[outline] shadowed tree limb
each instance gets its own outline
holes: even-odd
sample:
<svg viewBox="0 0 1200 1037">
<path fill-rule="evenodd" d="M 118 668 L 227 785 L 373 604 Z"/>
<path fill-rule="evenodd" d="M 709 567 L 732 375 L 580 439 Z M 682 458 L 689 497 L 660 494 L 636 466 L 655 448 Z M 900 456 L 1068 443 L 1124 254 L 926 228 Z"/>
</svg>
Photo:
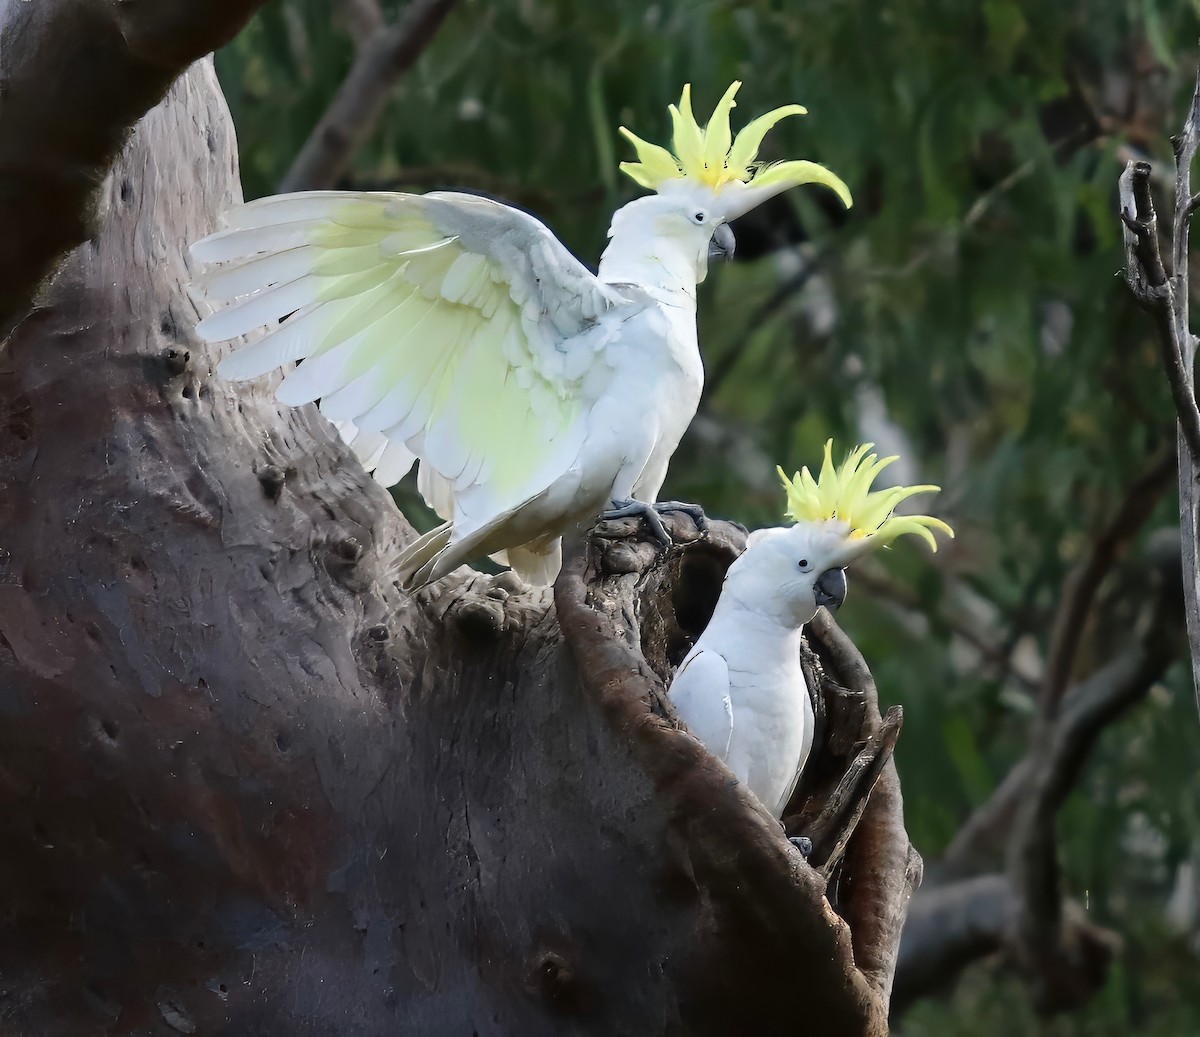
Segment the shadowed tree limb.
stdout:
<svg viewBox="0 0 1200 1037">
<path fill-rule="evenodd" d="M 1031 739 L 1035 743 L 1052 724 L 1070 677 L 1094 598 L 1102 582 L 1149 517 L 1167 485 L 1175 459 L 1166 455 L 1132 483 L 1112 518 L 1094 538 L 1086 558 L 1068 576 L 1063 587 L 1051 635 L 1048 662 L 1042 679 Z M 985 802 L 978 806 L 961 826 L 937 866 L 939 874 L 945 877 L 968 875 L 991 862 L 1007 839 L 1019 804 L 1026 796 L 1031 773 L 1039 754 L 1034 747 L 1014 765 Z"/>
<path fill-rule="evenodd" d="M 357 46 L 363 46 L 373 34 L 383 28 L 385 19 L 378 0 L 337 0 L 337 9 L 339 17 L 345 22 L 347 30 Z"/>
<path fill-rule="evenodd" d="M 173 80 L 196 59 L 230 41 L 264 0 L 157 0 L 153 3 L 100 3 L 87 0 L 38 0 L 0 4 L 0 229 L 0 345 L 31 304 L 36 291 L 66 253 L 96 232 L 97 191 L 135 122 L 161 99 Z"/>
<path fill-rule="evenodd" d="M 1185 611 L 1196 700 L 1200 710 L 1200 541 L 1196 538 L 1200 528 L 1200 410 L 1196 403 L 1194 374 L 1197 340 L 1190 328 L 1189 234 L 1191 217 L 1198 203 L 1191 190 L 1191 170 L 1200 140 L 1200 74 L 1182 132 L 1175 140 L 1175 200 L 1171 238 L 1172 270 L 1168 273 L 1162 260 L 1150 182 L 1151 165 L 1138 161 L 1129 162 L 1119 180 L 1120 213 L 1124 228 L 1126 278 L 1137 301 L 1152 314 L 1159 336 L 1165 370 L 1177 413 L 1181 541 Z"/>
<path fill-rule="evenodd" d="M 1177 560 L 1173 553 L 1154 566 L 1160 577 L 1153 607 L 1139 619 L 1137 643 L 1073 688 L 1063 697 L 1057 715 L 1038 729 L 1027 753 L 1010 771 L 984 808 L 976 811 L 944 856 L 931 866 L 932 881 L 914 897 L 897 967 L 895 1011 L 901 1011 L 915 1000 L 952 984 L 962 970 L 974 961 L 999 950 L 1016 963 L 1030 985 L 1034 1008 L 1043 1013 L 1071 1010 L 1094 995 L 1106 982 L 1108 965 L 1121 943 L 1115 934 L 1091 922 L 1078 904 L 1064 897 L 1057 854 L 1056 816 L 1069 795 L 1079 784 L 1089 756 L 1104 731 L 1144 697 L 1177 657 L 1181 623 Z M 990 871 L 1007 848 L 1008 873 Z"/>
<path fill-rule="evenodd" d="M 1149 518 L 1170 482 L 1176 465 L 1174 456 L 1163 455 L 1129 487 L 1114 517 L 1093 540 L 1087 558 L 1069 574 L 1063 588 L 1050 639 L 1049 655 L 1039 697 L 1039 712 L 1044 717 L 1054 716 L 1071 678 L 1079 648 L 1095 596 L 1104 578 Z"/>
<path fill-rule="evenodd" d="M 922 891 L 911 905 L 902 940 L 892 1004 L 893 1018 L 901 1015 L 917 1000 L 947 991 L 967 967 L 991 956 L 1009 954 L 1021 904 L 1008 875 L 991 872 Z M 1075 966 L 1070 976 L 1060 970 L 1055 976 L 1059 997 L 1057 1008 L 1081 1004 L 1103 987 L 1112 957 L 1121 949 L 1119 936 L 1091 922 L 1081 906 L 1070 900 L 1065 905 L 1062 940 L 1070 948 Z"/>
<path fill-rule="evenodd" d="M 1047 1013 L 1077 1006 L 1082 988 L 1086 997 L 1095 991 L 1071 978 L 1088 962 L 1078 959 L 1079 944 L 1064 939 L 1064 900 L 1058 850 L 1057 817 L 1063 805 L 1080 780 L 1085 765 L 1103 730 L 1143 698 L 1177 656 L 1172 617 L 1178 610 L 1179 586 L 1172 578 L 1161 580 L 1158 599 L 1136 644 L 1078 685 L 1064 700 L 1055 720 L 1035 736 L 1030 755 L 1032 763 L 1011 832 L 1008 865 L 1019 900 L 1015 944 L 1017 957 L 1032 988 L 1035 1007 Z"/>
<path fill-rule="evenodd" d="M 383 24 L 368 34 L 360 33 L 356 57 L 350 71 L 279 185 L 279 193 L 330 188 L 335 186 L 358 149 L 374 129 L 384 109 L 390 89 L 401 75 L 409 69 L 436 34 L 445 18 L 456 5 L 456 0 L 411 0 L 399 22 L 393 25 Z M 361 28 L 364 20 L 360 17 L 357 23 Z"/>
</svg>

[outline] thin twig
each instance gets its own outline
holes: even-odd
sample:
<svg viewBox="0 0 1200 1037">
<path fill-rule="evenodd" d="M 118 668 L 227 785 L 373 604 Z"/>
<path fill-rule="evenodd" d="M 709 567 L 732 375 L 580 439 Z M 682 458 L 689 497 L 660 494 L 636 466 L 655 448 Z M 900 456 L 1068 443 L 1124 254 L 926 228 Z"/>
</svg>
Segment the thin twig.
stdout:
<svg viewBox="0 0 1200 1037">
<path fill-rule="evenodd" d="M 1041 713 L 1048 716 L 1054 713 L 1071 677 L 1091 606 L 1101 583 L 1121 554 L 1148 519 L 1171 481 L 1177 460 L 1167 453 L 1130 486 L 1113 519 L 1097 536 L 1087 557 L 1068 577 L 1064 584 L 1051 637 L 1049 655 L 1039 697 Z"/>
<path fill-rule="evenodd" d="M 412 0 L 399 23 L 381 27 L 359 46 L 356 58 L 346 78 L 280 184 L 280 193 L 333 187 L 347 167 L 354 154 L 371 133 L 384 109 L 389 90 L 400 76 L 411 67 L 456 4 L 456 0 Z"/>
<path fill-rule="evenodd" d="M 995 667 L 1002 678 L 1011 677 L 1031 694 L 1038 687 L 1038 678 L 1018 669 L 1014 662 L 1012 651 L 1007 645 L 995 642 L 968 617 L 968 611 L 951 601 L 947 606 L 938 610 L 936 620 L 976 651 L 984 661 Z M 910 585 L 898 583 L 880 565 L 864 564 L 854 574 L 855 583 L 861 585 L 873 598 L 886 598 L 899 607 L 928 615 L 928 609 L 918 592 Z"/>
<path fill-rule="evenodd" d="M 932 259 L 948 255 L 955 246 L 986 214 L 997 200 L 1035 173 L 1047 156 L 1054 158 L 1076 147 L 1084 147 L 1100 138 L 1100 131 L 1094 123 L 1089 122 L 1050 144 L 1048 153 L 1037 155 L 1025 161 L 976 198 L 960 222 L 938 235 L 923 248 L 914 254 L 902 267 L 875 269 L 866 272 L 867 276 L 879 279 L 904 279 L 916 273 Z"/>
<path fill-rule="evenodd" d="M 1151 168 L 1149 162 L 1129 162 L 1119 181 L 1119 189 L 1126 258 L 1126 279 L 1137 301 L 1154 317 L 1159 333 L 1164 365 L 1180 425 L 1194 460 L 1200 457 L 1200 416 L 1185 355 L 1191 335 L 1186 329 L 1187 292 L 1186 283 L 1168 276 L 1161 254 L 1156 213 L 1150 188 Z M 1185 212 L 1177 211 L 1177 216 L 1185 215 L 1181 227 L 1187 228 Z M 1178 250 L 1174 248 L 1176 264 L 1180 261 Z M 1187 263 L 1185 254 L 1182 260 L 1186 273 Z M 1183 292 L 1176 290 L 1179 283 L 1183 283 Z"/>
<path fill-rule="evenodd" d="M 862 748 L 850 763 L 845 773 L 815 819 L 801 832 L 812 839 L 813 849 L 808 862 L 828 877 L 840 860 L 858 825 L 873 790 L 893 752 L 903 724 L 902 708 L 894 705 L 889 710 L 878 733 L 868 737 Z"/>
<path fill-rule="evenodd" d="M 994 864 L 1002 848 L 1012 846 L 1017 815 L 1023 803 L 1027 803 L 1053 745 L 1063 736 L 1055 733 L 1055 725 L 1080 724 L 1080 703 L 1087 701 L 1088 690 L 1103 685 L 1114 698 L 1132 702 L 1145 695 L 1154 682 L 1160 679 L 1175 656 L 1180 625 L 1178 611 L 1179 587 L 1171 577 L 1178 564 L 1173 552 L 1166 558 L 1156 559 L 1152 566 L 1162 587 L 1146 622 L 1140 626 L 1141 634 L 1136 646 L 1064 694 L 1057 716 L 1041 718 L 1032 741 L 1024 756 L 1014 764 L 987 800 L 969 815 L 934 868 L 940 881 L 965 877 Z M 1131 661 L 1141 658 L 1146 665 L 1133 684 L 1116 685 L 1118 675 L 1130 672 Z M 1100 729 L 1090 727 L 1086 732 L 1093 742 Z M 1106 715 L 1105 724 L 1116 718 L 1116 714 Z"/>
<path fill-rule="evenodd" d="M 704 392 L 706 399 L 712 399 L 743 357 L 748 354 L 748 339 L 760 330 L 765 322 L 772 318 L 790 300 L 799 294 L 813 276 L 819 272 L 830 253 L 830 249 L 823 249 L 810 256 L 805 256 L 801 269 L 778 284 L 767 299 L 750 315 L 743 325 L 747 332 L 740 341 L 712 363 L 706 375 Z"/>
</svg>

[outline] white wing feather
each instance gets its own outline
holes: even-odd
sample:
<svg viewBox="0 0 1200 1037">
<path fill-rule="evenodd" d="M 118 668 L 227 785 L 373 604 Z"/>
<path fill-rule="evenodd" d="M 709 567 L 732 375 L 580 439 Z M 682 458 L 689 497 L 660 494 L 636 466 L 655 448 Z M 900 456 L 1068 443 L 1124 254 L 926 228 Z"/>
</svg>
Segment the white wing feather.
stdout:
<svg viewBox="0 0 1200 1037">
<path fill-rule="evenodd" d="M 733 731 L 733 714 L 730 693 L 729 669 L 726 661 L 718 652 L 702 649 L 689 655 L 678 670 L 669 688 L 669 696 L 677 711 L 693 734 L 702 741 L 712 754 L 726 761 L 728 757 Z"/>
<path fill-rule="evenodd" d="M 343 192 L 314 192 L 265 198 L 226 212 L 222 230 L 192 245 L 191 256 L 205 266 L 192 291 L 217 309 L 196 328 L 208 342 L 266 331 L 225 358 L 217 371 L 232 380 L 257 377 L 296 360 L 304 361 L 287 375 L 278 389 L 279 400 L 294 405 L 316 401 L 384 484 L 399 480 L 420 457 L 420 491 L 439 514 L 455 520 L 455 540 L 533 495 L 571 464 L 582 439 L 587 406 L 605 386 L 603 350 L 620 324 L 603 316 L 626 301 L 574 258 L 543 224 L 523 212 L 482 197 L 451 193 L 422 195 Z M 472 514 L 463 514 L 460 498 L 468 489 Z"/>
</svg>

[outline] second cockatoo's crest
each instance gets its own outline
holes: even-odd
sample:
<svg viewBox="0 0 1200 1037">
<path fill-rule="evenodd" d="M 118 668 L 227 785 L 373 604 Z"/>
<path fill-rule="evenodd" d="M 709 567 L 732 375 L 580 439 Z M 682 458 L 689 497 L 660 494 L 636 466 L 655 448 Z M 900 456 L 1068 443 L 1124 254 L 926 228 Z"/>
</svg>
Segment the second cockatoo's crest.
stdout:
<svg viewBox="0 0 1200 1037">
<path fill-rule="evenodd" d="M 882 458 L 871 452 L 872 443 L 862 444 L 852 450 L 839 467 L 832 462 L 832 439 L 826 442 L 823 465 L 816 479 L 806 466 L 789 480 L 782 468 L 778 468 L 788 500 L 787 517 L 797 522 L 837 521 L 849 528 L 846 537 L 852 541 L 863 541 L 861 548 L 886 546 L 902 535 L 911 534 L 921 536 L 935 552 L 938 545 L 932 532 L 936 529 L 953 538 L 953 529 L 942 520 L 926 515 L 894 515 L 895 506 L 917 494 L 940 491 L 940 487 L 932 485 L 898 486 L 872 492 L 871 485 L 880 472 L 898 458 L 894 456 Z"/>
<path fill-rule="evenodd" d="M 787 161 L 767 164 L 755 161 L 764 136 L 777 123 L 788 116 L 806 114 L 808 110 L 797 104 L 783 106 L 754 119 L 733 138 L 730 127 L 730 112 L 736 105 L 734 98 L 742 83 L 734 81 L 718 103 L 706 127 L 701 128 L 692 111 L 690 84 L 684 86 L 679 104 L 669 106 L 674 129 L 672 143 L 674 153 L 658 145 L 647 142 L 622 126 L 620 131 L 636 148 L 638 162 L 621 162 L 620 169 L 645 188 L 666 194 L 681 187 L 702 185 L 732 204 L 727 218 L 732 219 L 780 191 L 806 183 L 818 183 L 833 189 L 848 209 L 853 204 L 847 184 L 823 166 L 809 161 Z"/>
</svg>

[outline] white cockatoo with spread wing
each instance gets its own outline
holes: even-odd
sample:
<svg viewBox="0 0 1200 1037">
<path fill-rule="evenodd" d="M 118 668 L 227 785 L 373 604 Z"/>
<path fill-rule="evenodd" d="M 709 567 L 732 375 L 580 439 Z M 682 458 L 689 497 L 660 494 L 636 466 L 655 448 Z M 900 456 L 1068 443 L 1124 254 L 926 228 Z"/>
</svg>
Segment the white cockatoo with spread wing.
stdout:
<svg viewBox="0 0 1200 1037">
<path fill-rule="evenodd" d="M 952 529 L 940 519 L 922 515 L 893 515 L 898 503 L 916 494 L 938 491 L 937 485 L 901 486 L 871 491 L 874 478 L 897 457 L 878 458 L 868 443 L 853 449 L 841 466 L 834 466 L 829 440 L 820 474 L 815 480 L 806 466 L 790 481 L 780 469 L 793 526 L 760 529 L 749 535 L 746 551 L 730 566 L 711 620 L 675 674 L 667 694 L 690 730 L 743 781 L 773 815 L 780 818 L 795 788 L 814 741 L 814 714 L 801 663 L 801 631 L 820 607 L 839 608 L 846 595 L 845 567 L 866 553 L 887 546 L 904 533 L 919 535 L 936 551 L 933 529 L 953 537 Z"/>
<path fill-rule="evenodd" d="M 234 380 L 262 377 L 295 361 L 276 391 L 280 401 L 295 406 L 315 402 L 384 485 L 395 483 L 419 460 L 417 484 L 425 499 L 445 522 L 410 544 L 397 559 L 397 576 L 410 589 L 432 582 L 470 559 L 493 554 L 531 582 L 551 583 L 561 564 L 561 534 L 603 516 L 640 515 L 665 539 L 659 511 L 691 507 L 656 502 L 670 459 L 699 404 L 703 375 L 696 330 L 696 285 L 705 278 L 711 251 L 732 252 L 728 222 L 791 186 L 822 183 L 851 205 L 847 186 L 824 167 L 804 160 L 761 165 L 754 160 L 766 132 L 782 118 L 805 111 L 792 104 L 760 116 L 732 139 L 729 118 L 739 84 L 731 85 L 704 129 L 694 119 L 688 86 L 672 111 L 674 154 L 621 128 L 639 157 L 620 168 L 654 194 L 636 199 L 615 212 L 597 274 L 590 272 L 536 217 L 496 201 L 460 192 L 413 194 L 322 191 L 267 197 L 226 211 L 219 231 L 193 244 L 190 257 L 201 265 L 192 295 L 214 309 L 196 328 L 206 342 L 251 337 L 220 362 L 218 374 Z"/>
</svg>

